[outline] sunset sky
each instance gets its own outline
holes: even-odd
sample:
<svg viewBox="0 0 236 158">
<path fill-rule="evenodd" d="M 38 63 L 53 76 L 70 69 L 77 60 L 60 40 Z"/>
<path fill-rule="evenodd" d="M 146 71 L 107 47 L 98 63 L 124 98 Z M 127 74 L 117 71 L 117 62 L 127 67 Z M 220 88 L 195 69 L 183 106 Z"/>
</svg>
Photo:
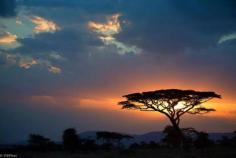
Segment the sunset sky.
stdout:
<svg viewBox="0 0 236 158">
<path fill-rule="evenodd" d="M 130 0 L 0 0 L 0 7 L 0 139 L 0 143 L 19 142 L 25 140 L 30 133 L 42 134 L 55 140 L 60 140 L 62 132 L 65 128 L 75 127 L 78 132 L 104 130 L 138 134 L 153 131 L 161 131 L 169 123 L 167 119 L 159 113 L 122 110 L 117 103 L 122 100 L 122 96 L 129 93 L 171 88 L 186 89 L 192 89 L 202 91 L 213 91 L 221 95 L 223 99 L 215 99 L 205 105 L 214 108 L 218 111 L 205 115 L 187 115 L 182 119 L 181 127 L 190 127 L 209 132 L 230 132 L 236 129 L 236 8 L 236 0 L 230 0 Z"/>
</svg>

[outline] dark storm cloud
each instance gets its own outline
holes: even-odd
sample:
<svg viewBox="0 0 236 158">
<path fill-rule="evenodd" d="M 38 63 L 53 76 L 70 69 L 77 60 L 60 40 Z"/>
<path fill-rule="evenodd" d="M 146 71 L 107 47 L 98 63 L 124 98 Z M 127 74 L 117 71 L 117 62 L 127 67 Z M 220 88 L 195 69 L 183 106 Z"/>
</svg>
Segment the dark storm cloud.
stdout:
<svg viewBox="0 0 236 158">
<path fill-rule="evenodd" d="M 16 10 L 15 12 L 16 6 L 16 1 L 14 0 L 1 0 L 0 3 L 0 17 L 8 17 L 15 16 L 16 14 Z"/>
<path fill-rule="evenodd" d="M 104 74 L 109 71 L 103 63 L 114 65 L 118 72 L 124 71 L 129 74 L 134 69 L 138 70 L 141 66 L 129 65 L 130 61 L 138 63 L 143 66 L 156 65 L 156 69 L 167 62 L 174 67 L 179 67 L 180 69 L 191 68 L 200 73 L 204 70 L 204 67 L 219 68 L 223 65 L 227 67 L 233 66 L 233 61 L 229 62 L 232 58 L 234 54 L 226 55 L 222 54 L 229 51 L 227 45 L 222 46 L 221 51 L 215 54 L 218 50 L 217 39 L 226 32 L 231 32 L 236 25 L 232 15 L 235 12 L 232 9 L 231 2 L 207 1 L 182 1 L 179 3 L 170 0 L 150 1 L 109 1 L 73 1 L 59 0 L 56 4 L 56 0 L 50 1 L 42 0 L 44 1 L 20 1 L 21 5 L 32 6 L 31 10 L 33 14 L 39 15 L 56 21 L 63 29 L 53 34 L 44 34 L 36 35 L 34 39 L 27 38 L 19 40 L 23 46 L 13 51 L 33 55 L 38 57 L 51 51 L 57 51 L 64 57 L 68 59 L 65 63 L 58 63 L 64 66 L 65 73 L 70 72 L 72 77 L 67 77 L 66 81 L 79 84 L 84 85 L 84 82 L 80 83 L 82 77 L 84 81 L 98 82 L 105 79 L 108 80 L 111 76 L 103 76 L 98 74 Z M 100 21 L 104 20 L 106 15 L 111 14 L 104 14 L 105 11 L 122 14 L 121 20 L 127 20 L 128 24 L 122 22 L 122 30 L 116 37 L 121 41 L 130 44 L 134 44 L 143 49 L 144 53 L 138 57 L 118 57 L 115 53 L 116 50 L 112 47 L 108 47 L 100 50 L 97 48 L 104 47 L 103 43 L 87 28 L 87 22 L 91 20 Z M 157 55 L 157 58 L 150 63 L 146 63 L 142 58 L 152 58 Z M 227 69 L 224 73 L 233 74 L 231 69 Z M 47 11 L 49 6 L 53 8 L 50 12 Z M 93 10 L 93 12 L 85 11 L 87 9 Z M 216 64 L 220 60 L 221 66 Z M 125 69 L 123 65 L 130 67 Z M 217 72 L 220 76 L 222 71 Z M 168 59 L 164 57 L 167 53 Z M 200 69 L 197 65 L 202 65 Z"/>
<path fill-rule="evenodd" d="M 125 20 L 131 23 L 127 25 L 122 23 L 123 28 L 121 33 L 117 35 L 117 39 L 131 45 L 135 44 L 149 53 L 153 53 L 159 55 L 168 54 L 183 53 L 186 48 L 197 49 L 203 49 L 211 46 L 215 46 L 220 37 L 226 34 L 233 32 L 236 27 L 236 23 L 234 18 L 236 13 L 235 9 L 233 9 L 235 5 L 235 1 L 217 1 L 191 0 L 189 1 L 185 0 L 178 3 L 172 0 L 146 1 L 136 1 L 132 0 L 128 1 L 99 1 L 94 0 L 89 2 L 85 1 L 71 1 L 59 0 L 57 4 L 50 1 L 35 2 L 31 1 L 23 1 L 25 5 L 30 5 L 36 7 L 36 3 L 39 3 L 41 7 L 65 7 L 70 10 L 75 10 L 70 12 L 58 8 L 54 10 L 59 10 L 54 16 L 56 20 L 60 14 L 59 21 L 64 22 L 68 17 L 70 20 L 74 20 L 77 18 L 81 22 L 86 23 L 86 20 L 93 20 L 97 17 L 93 14 L 102 15 L 110 15 L 116 13 L 120 13 L 123 15 L 120 20 Z M 41 14 L 43 15 L 47 13 L 41 8 Z M 67 20 L 67 23 L 75 23 L 75 21 L 70 21 Z M 40 10 L 34 9 L 36 12 L 40 13 Z"/>
<path fill-rule="evenodd" d="M 71 73 L 56 84 L 63 86 L 63 82 L 69 82 L 69 86 L 74 87 L 74 84 L 81 88 L 88 82 L 91 87 L 104 81 L 109 81 L 111 75 L 104 75 L 110 71 L 106 65 L 110 65 L 117 71 L 114 75 L 118 77 L 121 72 L 127 74 L 135 70 L 140 72 L 139 68 L 146 67 L 150 69 L 150 65 L 157 65 L 152 67 L 153 71 L 162 71 L 156 69 L 165 65 L 170 64 L 166 67 L 174 67 L 186 72 L 190 72 L 194 74 L 199 74 L 211 69 L 216 76 L 221 76 L 226 73 L 229 79 L 235 75 L 231 67 L 235 65 L 233 60 L 234 54 L 232 51 L 235 47 L 229 48 L 228 44 L 218 46 L 217 41 L 221 34 L 231 30 L 235 25 L 231 15 L 234 12 L 228 2 L 193 1 L 186 1 L 179 3 L 164 0 L 156 1 L 117 1 L 113 2 L 99 1 L 69 1 L 71 2 L 61 0 L 53 6 L 51 1 L 42 1 L 40 7 L 37 7 L 37 2 L 24 1 L 23 4 L 33 6 L 32 13 L 36 13 L 42 16 L 56 21 L 63 29 L 53 34 L 44 34 L 36 35 L 34 39 L 27 38 L 19 40 L 23 46 L 13 51 L 33 55 L 38 58 L 43 55 L 47 55 L 49 51 L 55 51 L 67 59 L 64 63 L 55 62 L 63 66 L 65 74 Z M 109 12 L 115 7 L 118 13 L 122 14 L 121 20 L 127 20 L 128 24 L 122 23 L 122 31 L 116 37 L 123 42 L 130 44 L 134 44 L 140 47 L 144 50 L 144 54 L 137 57 L 119 57 L 115 54 L 116 50 L 112 47 L 108 47 L 105 49 L 97 49 L 104 46 L 102 42 L 87 28 L 87 22 L 91 20 L 100 20 L 105 18 L 104 12 L 99 13 L 103 7 Z M 147 58 L 153 58 L 153 56 L 158 56 L 149 63 L 145 63 Z M 97 11 L 96 15 L 92 12 L 83 11 L 89 8 Z M 47 7 L 58 7 L 62 7 L 54 9 L 50 12 L 47 12 Z M 135 62 L 139 63 L 140 66 L 136 66 Z M 224 12 L 229 8 L 229 13 Z M 134 64 L 128 64 L 131 60 Z M 108 5 L 114 7 L 104 7 Z M 220 4 L 225 7 L 220 8 Z M 221 70 L 216 72 L 214 69 Z M 98 5 L 102 7 L 93 7 Z M 209 28 L 214 25 L 213 29 Z M 168 54 L 168 58 L 164 57 Z M 39 88 L 36 85 L 35 89 Z"/>
<path fill-rule="evenodd" d="M 60 31 L 53 34 L 54 35 L 48 34 L 43 34 L 37 35 L 35 39 L 31 39 L 27 38 L 26 39 L 18 40 L 24 45 L 14 51 L 19 51 L 28 54 L 28 53 L 33 54 L 38 52 L 39 53 L 47 53 L 52 50 L 62 52 L 64 57 L 67 57 L 73 60 L 77 56 L 80 54 L 85 54 L 85 56 L 88 56 L 88 52 L 86 52 L 86 51 L 90 45 L 96 46 L 100 46 L 101 42 L 94 37 L 94 39 L 91 35 L 91 37 L 86 34 L 87 32 L 80 31 L 73 29 L 64 29 Z"/>
<path fill-rule="evenodd" d="M 119 0 L 112 0 L 114 1 L 106 0 L 101 1 L 93 0 L 88 1 L 78 0 L 69 0 L 71 1 L 65 0 L 49 0 L 51 1 L 45 0 L 36 1 L 34 0 L 22 0 L 19 4 L 21 5 L 35 7 L 33 6 L 39 7 L 53 8 L 60 7 L 66 8 L 64 7 L 75 8 L 80 8 L 87 11 L 87 12 L 94 13 L 98 13 L 96 12 L 103 13 L 107 13 L 112 11 L 116 11 L 118 10 L 117 5 L 119 5 Z"/>
<path fill-rule="evenodd" d="M 166 1 L 162 0 L 158 1 L 137 1 L 140 3 L 131 3 L 135 1 L 127 1 L 123 3 L 122 13 L 133 23 L 126 33 L 120 34 L 120 38 L 126 41 L 134 42 L 149 52 L 164 54 L 182 53 L 186 48 L 201 49 L 216 45 L 216 42 L 220 36 L 235 30 L 236 26 L 235 18 L 236 11 L 229 2 L 219 1 L 209 1 L 207 2 L 199 0 L 199 1 L 194 0 L 177 2 L 173 0 Z M 224 6 L 223 8 L 219 6 Z"/>
</svg>

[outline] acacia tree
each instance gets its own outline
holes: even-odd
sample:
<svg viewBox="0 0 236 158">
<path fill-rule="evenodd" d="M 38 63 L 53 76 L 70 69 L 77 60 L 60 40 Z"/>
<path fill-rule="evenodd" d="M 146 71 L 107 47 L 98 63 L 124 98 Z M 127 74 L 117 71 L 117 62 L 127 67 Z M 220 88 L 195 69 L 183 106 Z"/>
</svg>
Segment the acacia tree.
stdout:
<svg viewBox="0 0 236 158">
<path fill-rule="evenodd" d="M 202 104 L 214 98 L 220 98 L 222 97 L 214 92 L 205 92 L 190 90 L 168 89 L 164 89 L 166 90 L 161 90 L 151 91 L 139 93 L 134 93 L 123 96 L 127 99 L 124 101 L 119 102 L 119 105 L 122 105 L 122 109 L 137 109 L 143 111 L 155 111 L 165 115 L 170 121 L 172 125 L 176 130 L 181 131 L 181 130 L 179 126 L 180 122 L 180 118 L 186 113 L 191 114 L 202 114 L 210 112 L 215 111 L 215 109 L 205 107 Z"/>
<path fill-rule="evenodd" d="M 96 135 L 98 140 L 101 139 L 107 144 L 109 144 L 113 142 L 115 142 L 118 146 L 119 148 L 121 145 L 121 140 L 124 139 L 132 139 L 133 137 L 129 135 L 125 134 L 118 133 L 114 132 L 100 131 L 101 132 L 97 132 Z"/>
</svg>

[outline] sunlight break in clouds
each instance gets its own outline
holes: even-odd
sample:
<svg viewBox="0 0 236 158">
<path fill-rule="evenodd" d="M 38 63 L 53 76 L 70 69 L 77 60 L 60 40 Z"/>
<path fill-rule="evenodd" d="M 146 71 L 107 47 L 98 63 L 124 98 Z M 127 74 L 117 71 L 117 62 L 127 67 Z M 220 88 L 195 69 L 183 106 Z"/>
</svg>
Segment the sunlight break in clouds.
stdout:
<svg viewBox="0 0 236 158">
<path fill-rule="evenodd" d="M 36 25 L 33 30 L 33 32 L 37 33 L 48 32 L 54 33 L 55 31 L 60 30 L 60 28 L 57 24 L 52 21 L 50 21 L 38 16 L 34 16 L 30 18 L 33 23 L 36 24 Z"/>
<path fill-rule="evenodd" d="M 232 34 L 225 35 L 220 38 L 218 42 L 218 44 L 220 44 L 230 40 L 236 40 L 236 33 L 230 33 Z"/>
<path fill-rule="evenodd" d="M 0 35 L 0 45 L 6 45 L 11 44 L 17 42 L 17 36 L 13 34 L 10 33 L 10 32 L 6 32 Z"/>
<path fill-rule="evenodd" d="M 136 46 L 131 46 L 121 42 L 117 40 L 114 36 L 115 35 L 120 33 L 121 31 L 121 27 L 119 19 L 119 17 L 122 15 L 118 14 L 114 14 L 114 15 L 107 17 L 107 21 L 106 23 L 102 23 L 91 21 L 88 23 L 88 27 L 99 35 L 98 37 L 102 40 L 105 45 L 115 45 L 118 50 L 118 54 L 123 55 L 127 53 L 139 54 L 142 50 Z"/>
<path fill-rule="evenodd" d="M 53 66 L 49 66 L 48 71 L 55 74 L 60 74 L 61 73 L 61 69 L 58 67 Z"/>
<path fill-rule="evenodd" d="M 107 19 L 107 23 L 101 23 L 90 21 L 88 24 L 88 26 L 96 32 L 105 36 L 106 37 L 112 37 L 112 35 L 117 34 L 121 31 L 121 25 L 120 27 L 119 17 L 122 15 L 118 14 L 114 14 L 116 15 L 109 16 Z"/>
<path fill-rule="evenodd" d="M 20 46 L 23 46 L 18 41 L 18 39 L 23 39 L 28 38 L 33 39 L 33 35 L 45 32 L 52 33 L 56 31 L 60 30 L 60 27 L 55 23 L 44 18 L 37 16 L 32 16 L 30 17 L 23 12 L 23 11 L 18 14 L 18 17 L 16 17 L 7 19 L 0 18 L 1 23 L 3 20 L 3 27 L 0 26 L 0 27 L 3 31 L 3 32 L 0 36 L 0 49 L 0 60 L 2 60 L 6 66 L 17 66 L 23 69 L 30 69 L 33 65 L 37 65 L 38 67 L 42 67 L 47 69 L 48 72 L 55 74 L 59 74 L 62 72 L 61 68 L 57 67 L 53 65 L 51 60 L 55 60 L 62 61 L 66 59 L 59 54 L 55 52 L 51 53 L 46 56 L 37 57 L 34 57 L 35 54 L 28 55 L 24 53 L 23 55 L 21 52 L 14 53 L 14 52 L 8 52 Z"/>
<path fill-rule="evenodd" d="M 30 67 L 36 64 L 38 64 L 38 63 L 35 59 L 28 57 L 24 57 L 26 58 L 21 58 L 19 62 L 19 67 L 26 69 L 32 68 Z"/>
<path fill-rule="evenodd" d="M 0 57 L 7 63 L 5 64 L 9 66 L 16 65 L 20 67 L 20 68 L 27 69 L 31 68 L 32 66 L 38 64 L 38 62 L 30 56 L 24 55 L 22 55 L 18 53 L 15 54 L 6 52 L 0 51 Z"/>
<path fill-rule="evenodd" d="M 21 46 L 21 42 L 20 44 L 17 40 L 18 39 L 17 35 L 11 33 L 7 31 L 5 31 L 5 32 L 1 34 L 0 32 L 0 48 L 4 50 L 9 50 L 14 49 Z"/>
<path fill-rule="evenodd" d="M 12 49 L 22 46 L 20 45 L 22 44 L 17 41 L 17 37 L 18 39 L 17 35 L 11 33 L 6 31 L 7 32 L 5 32 L 1 34 L 0 35 L 0 48 L 5 49 L 3 50 Z"/>
<path fill-rule="evenodd" d="M 61 68 L 60 68 L 56 66 L 52 65 L 51 61 L 43 59 L 38 59 L 37 62 L 38 60 L 38 64 L 44 67 L 47 67 L 47 70 L 52 73 L 55 74 L 60 74 L 62 72 Z"/>
<path fill-rule="evenodd" d="M 46 67 L 49 72 L 55 74 L 60 74 L 62 72 L 61 68 L 58 67 L 51 64 L 52 63 L 48 60 L 42 59 L 36 59 L 28 55 L 23 55 L 18 53 L 12 54 L 14 53 L 9 53 L 4 51 L 0 51 L 0 58 L 3 59 L 7 66 L 11 66 L 16 65 L 21 68 L 26 69 L 30 69 L 33 65 L 37 65 L 42 67 Z"/>
</svg>

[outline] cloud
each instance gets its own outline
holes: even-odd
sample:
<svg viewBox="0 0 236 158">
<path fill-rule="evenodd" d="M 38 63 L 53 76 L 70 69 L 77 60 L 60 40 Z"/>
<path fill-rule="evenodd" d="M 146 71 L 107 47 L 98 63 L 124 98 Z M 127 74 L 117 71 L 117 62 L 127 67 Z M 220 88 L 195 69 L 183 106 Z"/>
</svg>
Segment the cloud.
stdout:
<svg viewBox="0 0 236 158">
<path fill-rule="evenodd" d="M 12 54 L 4 52 L 5 51 L 0 51 L 0 59 L 2 60 L 1 64 L 2 63 L 5 65 L 10 66 L 16 64 L 17 60 L 16 62 L 17 58 L 17 55 Z"/>
<path fill-rule="evenodd" d="M 7 45 L 17 42 L 17 36 L 13 34 L 12 34 L 9 32 L 5 32 L 1 35 L 0 36 L 0 45 Z"/>
<path fill-rule="evenodd" d="M 25 49 L 24 39 L 27 39 L 33 41 L 38 38 L 33 35 L 40 34 L 45 32 L 49 33 L 53 33 L 56 31 L 60 30 L 60 27 L 55 23 L 42 17 L 36 16 L 30 16 L 32 12 L 22 7 L 17 16 L 18 17 L 4 18 L 0 17 L 0 21 L 2 24 L 0 27 L 0 31 L 3 32 L 0 36 L 0 59 L 5 65 L 10 66 L 15 65 L 23 69 L 30 69 L 34 65 L 38 65 L 39 67 L 43 67 L 47 69 L 51 73 L 55 74 L 59 74 L 62 72 L 61 68 L 53 65 L 51 61 L 62 61 L 66 59 L 58 53 L 51 50 L 45 53 L 37 52 L 36 48 L 32 49 L 32 45 L 29 49 L 34 51 L 34 54 L 30 51 Z M 15 49 L 19 47 L 19 49 Z"/>
<path fill-rule="evenodd" d="M 26 69 L 32 68 L 30 67 L 36 64 L 38 64 L 38 62 L 34 59 L 30 57 L 21 57 L 19 61 L 19 67 Z"/>
<path fill-rule="evenodd" d="M 56 74 L 60 74 L 61 73 L 61 69 L 58 67 L 53 66 L 49 66 L 48 69 L 49 72 Z"/>
<path fill-rule="evenodd" d="M 44 59 L 38 59 L 37 61 L 39 65 L 43 66 L 41 67 L 46 67 L 48 71 L 54 74 L 58 74 L 62 73 L 62 72 L 61 68 L 58 67 L 53 65 L 51 62 L 51 61 Z"/>
<path fill-rule="evenodd" d="M 34 23 L 32 23 L 27 14 L 29 14 L 26 11 L 22 10 L 21 12 L 20 10 L 17 17 L 7 18 L 0 18 L 0 24 L 1 22 L 3 26 L 1 30 L 4 32 L 9 32 L 17 36 L 17 39 L 32 38 L 34 34 L 32 31 L 34 27 Z"/>
<path fill-rule="evenodd" d="M 37 59 L 38 64 L 43 67 L 46 67 L 48 71 L 54 74 L 58 74 L 62 73 L 62 72 L 61 68 L 58 67 L 53 65 L 50 60 L 44 59 Z"/>
<path fill-rule="evenodd" d="M 105 36 L 111 36 L 115 34 L 118 34 L 121 30 L 120 22 L 119 21 L 119 17 L 122 15 L 120 14 L 114 14 L 114 15 L 107 17 L 107 22 L 105 23 L 101 23 L 90 21 L 88 24 L 88 26 L 96 32 L 101 34 Z"/>
<path fill-rule="evenodd" d="M 7 31 L 6 31 L 1 34 L 0 32 L 0 48 L 6 50 L 14 49 L 19 47 L 23 45 L 19 42 L 18 42 L 17 38 L 18 40 L 18 36 Z"/>
<path fill-rule="evenodd" d="M 58 67 L 53 65 L 52 64 L 49 60 L 43 59 L 38 59 L 34 58 L 29 55 L 26 55 L 18 53 L 10 53 L 5 51 L 1 51 L 0 49 L 0 59 L 4 59 L 3 60 L 5 63 L 5 65 L 10 66 L 16 65 L 21 68 L 25 69 L 29 69 L 34 65 L 38 65 L 42 67 L 46 67 L 48 71 L 54 74 L 60 74 L 62 72 L 61 68 Z"/>
<path fill-rule="evenodd" d="M 0 51 L 0 59 L 1 57 L 4 61 L 5 60 L 6 65 L 9 66 L 16 65 L 20 67 L 21 68 L 27 69 L 32 68 L 30 67 L 36 64 L 38 64 L 38 62 L 34 59 L 31 57 L 27 55 L 22 55 L 18 53 L 15 53 L 15 54 L 3 51 Z"/>
<path fill-rule="evenodd" d="M 45 95 L 38 95 L 34 96 L 30 96 L 26 99 L 30 101 L 29 102 L 33 104 L 37 103 L 43 105 L 54 105 L 58 103 L 56 99 L 54 98 L 56 97 Z"/>
<path fill-rule="evenodd" d="M 60 27 L 55 23 L 53 21 L 47 20 L 44 18 L 37 16 L 33 16 L 30 18 L 33 23 L 36 24 L 36 25 L 33 30 L 34 33 L 39 34 L 37 33 L 47 32 L 54 33 L 56 31 L 60 30 Z"/>
<path fill-rule="evenodd" d="M 127 53 L 139 54 L 142 50 L 136 46 L 126 44 L 117 40 L 114 36 L 115 35 L 120 33 L 121 31 L 121 27 L 120 23 L 119 18 L 121 15 L 122 14 L 113 14 L 115 15 L 108 16 L 107 19 L 106 23 L 102 23 L 91 21 L 88 22 L 88 26 L 90 29 L 98 34 L 98 38 L 102 40 L 105 45 L 113 45 L 117 48 L 118 52 L 118 54 L 123 55 Z"/>
<path fill-rule="evenodd" d="M 236 33 L 230 33 L 232 34 L 228 34 L 223 36 L 219 39 L 218 44 L 221 44 L 227 41 L 234 40 L 236 40 Z"/>
<path fill-rule="evenodd" d="M 0 31 L 10 32 L 15 34 L 16 35 L 18 39 L 22 39 L 29 38 L 36 39 L 35 34 L 38 34 L 46 32 L 47 33 L 53 33 L 61 29 L 60 28 L 55 22 L 54 22 L 43 17 L 38 16 L 32 13 L 28 10 L 23 8 L 24 9 L 22 9 L 18 11 L 18 15 L 16 17 L 6 18 L 1 18 L 0 16 L 0 24 L 2 24 L 2 26 L 0 26 Z M 36 16 L 31 16 L 32 14 Z"/>
<path fill-rule="evenodd" d="M 121 55 L 125 55 L 123 54 L 129 53 L 140 54 L 142 51 L 143 50 L 134 45 L 128 45 L 116 40 L 115 38 L 109 37 L 100 37 L 100 38 L 104 43 L 106 45 L 115 45 L 118 50 L 118 53 Z"/>
<path fill-rule="evenodd" d="M 57 52 L 56 51 L 52 51 L 48 53 L 49 58 L 53 60 L 62 61 L 63 61 L 67 59 L 61 55 Z"/>
<path fill-rule="evenodd" d="M 16 24 L 19 25 L 23 25 L 23 22 L 21 20 L 17 19 L 16 20 Z"/>
</svg>

